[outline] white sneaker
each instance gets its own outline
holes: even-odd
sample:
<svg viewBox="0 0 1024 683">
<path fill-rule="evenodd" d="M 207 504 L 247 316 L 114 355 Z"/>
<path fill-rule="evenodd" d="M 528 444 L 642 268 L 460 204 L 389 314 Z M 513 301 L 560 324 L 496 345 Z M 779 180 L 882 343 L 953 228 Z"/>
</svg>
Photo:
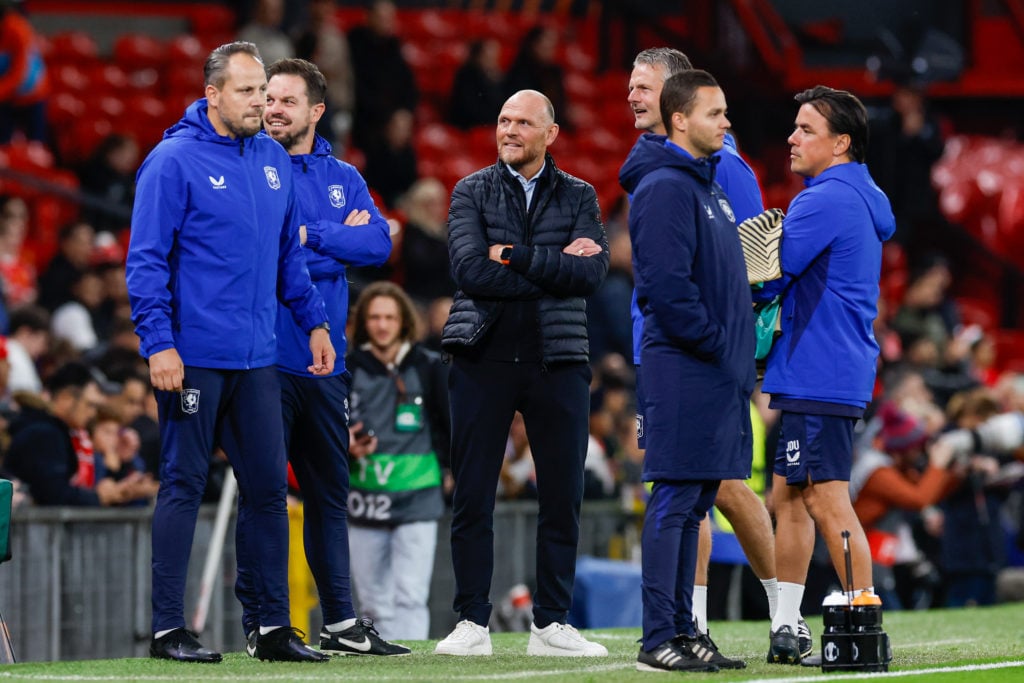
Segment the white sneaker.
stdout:
<svg viewBox="0 0 1024 683">
<path fill-rule="evenodd" d="M 601 644 L 588 641 L 572 626 L 567 624 L 552 623 L 543 629 L 539 629 L 535 624 L 531 624 L 531 633 L 526 654 L 535 656 L 608 657 L 608 650 Z"/>
<path fill-rule="evenodd" d="M 465 656 L 483 656 L 492 654 L 492 646 L 488 627 L 481 626 L 469 620 L 463 620 L 458 622 L 454 630 L 444 639 L 435 646 L 434 654 Z"/>
</svg>

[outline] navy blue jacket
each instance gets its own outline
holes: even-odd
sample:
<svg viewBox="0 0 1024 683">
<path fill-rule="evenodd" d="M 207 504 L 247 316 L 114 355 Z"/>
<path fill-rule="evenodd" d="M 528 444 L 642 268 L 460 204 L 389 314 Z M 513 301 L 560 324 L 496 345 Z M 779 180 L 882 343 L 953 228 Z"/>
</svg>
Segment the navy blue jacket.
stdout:
<svg viewBox="0 0 1024 683">
<path fill-rule="evenodd" d="M 321 296 L 313 286 L 300 248 L 290 157 L 280 145 L 262 132 L 250 138 L 234 139 L 219 135 L 209 122 L 205 97 L 191 104 L 180 121 L 170 128 L 139 169 L 125 277 L 143 357 L 174 347 L 186 366 L 220 369 L 249 369 L 274 365 L 277 354 L 275 326 L 279 298 L 288 305 L 300 327 L 307 332 L 328 319 Z"/>
<path fill-rule="evenodd" d="M 620 172 L 620 183 L 633 197 L 629 220 L 637 298 L 645 319 L 641 350 L 643 379 L 649 404 L 644 479 L 729 479 L 749 477 L 751 463 L 750 446 L 749 397 L 755 381 L 753 315 L 744 259 L 730 202 L 714 178 L 716 158 L 696 160 L 661 136 L 646 134 L 635 145 Z"/>
<path fill-rule="evenodd" d="M 291 162 L 295 177 L 295 191 L 299 224 L 306 226 L 307 240 L 302 250 L 313 283 L 323 298 L 331 325 L 331 340 L 338 355 L 333 375 L 344 372 L 347 343 L 345 335 L 349 298 L 346 266 L 381 266 L 387 259 L 392 249 L 388 223 L 374 204 L 365 182 L 354 167 L 332 156 L 332 148 L 325 139 L 317 134 L 312 154 L 292 155 Z M 276 327 L 278 340 L 278 368 L 291 374 L 306 375 L 310 362 L 309 337 L 281 303 L 279 308 Z M 370 223 L 360 226 L 345 225 L 344 220 L 352 210 L 367 210 L 370 215 Z"/>
<path fill-rule="evenodd" d="M 769 355 L 763 390 L 775 399 L 823 402 L 864 408 L 871 400 L 879 348 L 873 333 L 873 322 L 877 314 L 882 245 L 895 232 L 895 221 L 889 201 L 871 178 L 864 163 L 845 163 L 827 169 L 816 177 L 805 180 L 807 188 L 793 199 L 784 220 L 780 255 L 783 278 L 768 283 L 754 296 L 765 300 L 784 290 L 781 317 L 781 335 Z"/>
</svg>

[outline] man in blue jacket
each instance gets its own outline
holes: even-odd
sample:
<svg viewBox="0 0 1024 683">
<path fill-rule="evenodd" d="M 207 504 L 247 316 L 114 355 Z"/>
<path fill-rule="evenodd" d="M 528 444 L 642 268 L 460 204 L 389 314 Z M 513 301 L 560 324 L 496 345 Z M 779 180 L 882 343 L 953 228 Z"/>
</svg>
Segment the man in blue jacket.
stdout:
<svg viewBox="0 0 1024 683">
<path fill-rule="evenodd" d="M 216 443 L 224 447 L 249 510 L 250 535 L 238 550 L 259 571 L 259 633 L 255 653 L 265 660 L 322 661 L 329 657 L 307 647 L 290 626 L 287 575 L 286 471 L 275 334 L 279 297 L 308 338 L 313 361 L 306 369 L 314 375 L 330 375 L 335 360 L 323 299 L 313 286 L 299 245 L 298 218 L 290 159 L 281 146 L 260 132 L 266 100 L 266 76 L 256 46 L 238 41 L 215 49 L 205 62 L 205 98 L 195 101 L 146 159 L 139 171 L 127 265 L 127 284 L 142 355 L 147 357 L 159 407 L 161 438 L 160 488 L 153 519 L 151 656 L 192 662 L 219 662 L 221 655 L 202 646 L 185 628 L 183 602 L 189 554 L 211 453 Z"/>
<path fill-rule="evenodd" d="M 729 124 L 724 94 L 709 73 L 694 69 L 674 75 L 664 82 L 659 104 L 668 137 L 645 134 L 630 153 L 619 175 L 623 188 L 633 196 L 629 222 L 638 305 L 644 314 L 640 374 L 646 395 L 644 480 L 654 483 L 642 533 L 643 637 L 637 664 L 639 670 L 717 671 L 722 666 L 737 668 L 745 665 L 704 646 L 696 637 L 691 609 L 700 523 L 713 504 L 721 479 L 744 479 L 750 475 L 751 436 L 749 399 L 755 380 L 753 323 L 745 264 L 730 201 L 713 178 Z"/>
<path fill-rule="evenodd" d="M 868 138 L 867 113 L 861 102 L 849 93 L 818 85 L 795 96 L 800 107 L 789 139 L 791 170 L 804 177 L 806 188 L 792 200 L 784 221 L 781 248 L 782 279 L 768 283 L 758 296 L 766 299 L 783 292 L 781 335 L 769 355 L 763 390 L 771 395 L 771 407 L 781 410 L 781 430 L 773 477 L 777 561 L 780 586 L 779 603 L 773 623 L 768 662 L 796 663 L 801 660 L 796 634 L 796 622 L 814 542 L 814 525 L 818 526 L 838 575 L 846 577 L 842 532 L 849 530 L 854 594 L 872 590 L 871 558 L 866 537 L 853 509 L 849 493 L 854 426 L 871 400 L 879 348 L 873 333 L 879 289 L 882 243 L 894 234 L 895 222 L 889 201 L 871 178 L 864 163 Z"/>
<path fill-rule="evenodd" d="M 720 485 L 715 504 L 731 525 L 752 569 L 765 589 L 770 617 L 774 617 L 778 591 L 772 523 L 764 503 L 743 480 L 725 478 Z M 636 56 L 629 83 L 628 102 L 635 118 L 634 125 L 638 130 L 666 136 L 659 103 L 664 81 L 671 76 L 694 68 L 688 57 L 675 48 L 658 47 L 644 50 Z M 760 187 L 753 171 L 739 153 L 731 135 L 726 133 L 714 177 L 729 199 L 737 224 L 764 211 Z M 692 606 L 698 638 L 706 648 L 717 650 L 717 646 L 710 637 L 707 616 L 708 588 L 708 565 L 710 561 L 712 536 L 710 520 L 701 523 L 697 567 Z M 644 424 L 645 408 L 643 384 L 639 377 L 643 320 L 634 289 L 632 307 L 634 361 L 638 369 L 637 404 L 638 446 L 645 448 Z M 810 654 L 813 639 L 802 617 L 798 622 L 802 652 Z"/>
<path fill-rule="evenodd" d="M 346 655 L 405 655 L 410 649 L 381 640 L 370 619 L 356 619 L 351 592 L 347 518 L 350 374 L 344 366 L 345 334 L 349 297 L 345 266 L 379 266 L 387 260 L 391 249 L 389 226 L 372 201 L 363 179 L 354 167 L 333 157 L 330 144 L 314 131 L 324 113 L 327 84 L 316 65 L 301 59 L 282 59 L 268 66 L 267 106 L 264 115 L 265 131 L 288 151 L 294 173 L 300 243 L 314 286 L 322 294 L 332 326 L 332 344 L 340 353 L 332 374 L 312 378 L 306 370 L 305 334 L 281 304 L 277 316 L 278 366 L 281 388 L 286 451 L 304 498 L 304 550 L 318 589 L 324 626 L 320 633 L 320 648 L 323 653 Z M 240 556 L 236 591 L 243 604 L 243 624 L 251 657 L 256 654 L 259 600 L 258 583 L 249 558 Z M 240 517 L 249 517 L 253 510 L 245 499 L 240 506 Z M 239 523 L 240 534 L 252 527 Z"/>
</svg>

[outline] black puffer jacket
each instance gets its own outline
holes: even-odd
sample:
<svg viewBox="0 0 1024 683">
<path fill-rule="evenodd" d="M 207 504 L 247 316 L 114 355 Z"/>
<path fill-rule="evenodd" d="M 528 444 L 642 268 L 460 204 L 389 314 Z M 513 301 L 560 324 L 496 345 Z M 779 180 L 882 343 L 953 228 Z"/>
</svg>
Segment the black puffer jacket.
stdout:
<svg viewBox="0 0 1024 683">
<path fill-rule="evenodd" d="M 458 288 L 442 338 L 443 348 L 454 353 L 475 346 L 500 314 L 505 301 L 537 300 L 544 363 L 585 362 L 589 360 L 585 298 L 599 287 L 608 271 L 609 247 L 602 224 L 595 190 L 591 185 L 557 169 L 550 155 L 546 156 L 546 168 L 535 189 L 533 214 L 528 216 L 523 187 L 502 162 L 497 163 L 460 180 L 453 191 L 449 214 L 449 250 L 453 278 Z M 589 237 L 604 249 L 599 255 L 587 257 L 565 254 L 561 250 L 578 237 Z M 513 244 L 509 267 L 487 258 L 490 245 Z"/>
</svg>

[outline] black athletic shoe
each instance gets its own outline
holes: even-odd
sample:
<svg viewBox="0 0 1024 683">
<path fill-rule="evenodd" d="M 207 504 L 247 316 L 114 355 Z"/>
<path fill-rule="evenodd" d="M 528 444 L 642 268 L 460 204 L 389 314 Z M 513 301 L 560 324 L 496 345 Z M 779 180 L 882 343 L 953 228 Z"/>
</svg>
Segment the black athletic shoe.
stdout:
<svg viewBox="0 0 1024 683">
<path fill-rule="evenodd" d="M 364 655 L 387 656 L 402 656 L 411 654 L 411 650 L 404 646 L 391 643 L 381 638 L 370 618 L 359 618 L 353 626 L 336 633 L 330 632 L 325 628 L 320 631 L 320 649 L 323 653 L 333 655 Z"/>
<path fill-rule="evenodd" d="M 783 625 L 776 631 L 770 633 L 770 646 L 767 657 L 767 663 L 797 664 L 801 661 L 798 637 L 789 625 Z"/>
<path fill-rule="evenodd" d="M 797 635 L 799 647 L 799 651 L 801 659 L 808 657 L 813 652 L 813 639 L 812 634 L 805 620 L 801 617 L 797 623 Z"/>
<path fill-rule="evenodd" d="M 321 662 L 328 661 L 330 657 L 306 645 L 302 640 L 303 632 L 295 627 L 279 627 L 266 634 L 259 634 L 256 639 L 255 656 L 261 660 L 278 661 L 311 662 Z"/>
<path fill-rule="evenodd" d="M 217 663 L 222 661 L 222 654 L 203 647 L 196 638 L 195 634 L 183 628 L 173 630 L 159 638 L 153 638 L 150 647 L 150 657 L 168 659 L 185 662 L 208 663 Z"/>
<path fill-rule="evenodd" d="M 246 638 L 246 653 L 249 657 L 256 658 L 256 647 L 258 635 L 258 628 L 257 628 L 247 633 Z"/>
<path fill-rule="evenodd" d="M 673 640 L 679 648 L 688 648 L 698 658 L 713 664 L 722 669 L 741 669 L 746 668 L 746 661 L 728 658 L 721 654 L 717 646 L 708 633 L 698 633 L 695 639 L 678 634 Z"/>
<path fill-rule="evenodd" d="M 800 665 L 804 667 L 819 668 L 822 666 L 822 658 L 820 654 L 812 654 L 801 658 Z"/>
<path fill-rule="evenodd" d="M 638 655 L 636 667 L 638 671 L 658 672 L 665 671 L 682 671 L 715 672 L 719 671 L 719 666 L 699 658 L 689 649 L 680 647 L 677 643 L 679 638 L 686 638 L 678 635 L 676 638 L 666 641 L 649 652 L 641 648 Z M 695 638 L 690 641 L 696 642 Z"/>
</svg>

